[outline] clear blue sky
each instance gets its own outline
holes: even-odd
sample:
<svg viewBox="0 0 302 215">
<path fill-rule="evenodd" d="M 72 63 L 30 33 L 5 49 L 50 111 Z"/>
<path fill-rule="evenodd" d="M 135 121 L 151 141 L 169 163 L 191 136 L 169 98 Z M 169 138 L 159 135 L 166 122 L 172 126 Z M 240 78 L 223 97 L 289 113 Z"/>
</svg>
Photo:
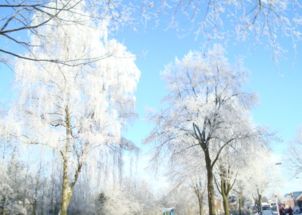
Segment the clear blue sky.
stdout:
<svg viewBox="0 0 302 215">
<path fill-rule="evenodd" d="M 246 88 L 256 93 L 259 99 L 259 103 L 253 111 L 254 120 L 260 125 L 264 125 L 277 132 L 278 136 L 283 139 L 283 143 L 274 143 L 272 147 L 275 152 L 280 155 L 287 154 L 285 143 L 294 139 L 297 130 L 302 124 L 302 43 L 298 43 L 296 53 L 292 50 L 290 44 L 286 44 L 288 51 L 286 55 L 281 58 L 279 63 L 272 61 L 273 55 L 271 50 L 266 49 L 261 45 L 254 45 L 252 40 L 244 43 L 237 43 L 229 44 L 226 48 L 226 52 L 232 62 L 238 57 L 242 57 L 250 75 Z M 164 27 L 148 27 L 141 31 L 123 30 L 116 34 L 115 37 L 129 48 L 129 50 L 137 56 L 137 64 L 141 71 L 141 78 L 137 93 L 137 111 L 140 117 L 126 130 L 126 136 L 145 149 L 149 147 L 141 145 L 142 140 L 147 136 L 152 126 L 146 119 L 146 110 L 151 107 L 154 108 L 159 108 L 161 104 L 160 102 L 165 94 L 165 87 L 163 82 L 160 77 L 160 73 L 163 69 L 165 65 L 171 62 L 177 57 L 182 57 L 190 50 L 199 50 L 203 43 L 202 38 L 197 41 L 192 33 L 184 37 L 180 37 L 174 30 L 164 30 Z M 6 108 L 11 100 L 13 93 L 12 83 L 13 79 L 13 73 L 7 67 L 0 64 L 0 100 L 1 108 Z M 302 190 L 302 188 L 288 186 L 288 189 L 298 189 Z"/>
</svg>

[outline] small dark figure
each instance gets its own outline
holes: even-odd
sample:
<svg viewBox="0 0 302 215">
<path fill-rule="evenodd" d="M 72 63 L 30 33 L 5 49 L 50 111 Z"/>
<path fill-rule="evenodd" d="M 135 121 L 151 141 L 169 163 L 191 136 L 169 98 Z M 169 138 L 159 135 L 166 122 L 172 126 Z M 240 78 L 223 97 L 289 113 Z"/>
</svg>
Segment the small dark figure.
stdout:
<svg viewBox="0 0 302 215">
<path fill-rule="evenodd" d="M 283 206 L 281 205 L 279 208 L 279 214 L 281 215 L 285 215 L 285 210 Z"/>
<path fill-rule="evenodd" d="M 293 215 L 293 210 L 290 206 L 287 210 L 288 215 Z"/>
</svg>

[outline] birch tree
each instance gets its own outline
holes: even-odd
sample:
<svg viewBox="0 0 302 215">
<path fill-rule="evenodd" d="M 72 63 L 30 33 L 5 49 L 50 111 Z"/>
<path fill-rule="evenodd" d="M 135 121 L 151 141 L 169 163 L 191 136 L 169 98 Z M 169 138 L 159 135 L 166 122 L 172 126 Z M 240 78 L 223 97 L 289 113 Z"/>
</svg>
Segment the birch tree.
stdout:
<svg viewBox="0 0 302 215">
<path fill-rule="evenodd" d="M 50 147 L 61 155 L 63 175 L 62 182 L 61 215 L 66 215 L 72 196 L 74 188 L 80 174 L 83 165 L 89 157 L 89 153 L 97 147 L 103 147 L 107 145 L 119 143 L 121 138 L 121 130 L 125 125 L 127 121 L 133 114 L 135 98 L 134 94 L 140 73 L 135 64 L 135 57 L 121 44 L 115 40 L 108 38 L 107 21 L 95 23 L 86 16 L 85 24 L 81 23 L 66 26 L 57 24 L 55 20 L 51 20 L 49 24 L 39 29 L 46 37 L 32 37 L 32 41 L 37 42 L 43 46 L 33 47 L 26 56 L 38 56 L 44 58 L 55 56 L 66 61 L 72 59 L 85 57 L 90 59 L 94 56 L 103 56 L 104 59 L 92 62 L 75 67 L 48 62 L 26 61 L 17 61 L 16 66 L 16 85 L 19 90 L 18 100 L 11 111 L 16 121 L 15 125 L 17 133 L 15 135 L 19 141 L 30 144 L 42 144 Z M 79 5 L 80 15 L 86 14 L 83 5 Z"/>
<path fill-rule="evenodd" d="M 243 91 L 241 87 L 243 80 L 243 70 L 238 66 L 234 67 L 230 65 L 223 52 L 221 46 L 215 46 L 214 48 L 205 53 L 195 52 L 190 52 L 182 59 L 176 59 L 174 63 L 167 66 L 163 72 L 163 76 L 167 84 L 168 94 L 165 100 L 165 108 L 152 115 L 151 118 L 154 122 L 155 126 L 147 140 L 148 142 L 154 141 L 157 145 L 158 153 L 163 152 L 165 156 L 170 156 L 172 160 L 183 152 L 192 149 L 190 148 L 198 147 L 201 159 L 204 159 L 207 176 L 207 183 L 209 214 L 215 215 L 214 207 L 215 195 L 213 170 L 222 152 L 228 147 L 233 146 L 257 133 L 249 118 L 249 110 L 251 106 L 253 96 Z"/>
</svg>

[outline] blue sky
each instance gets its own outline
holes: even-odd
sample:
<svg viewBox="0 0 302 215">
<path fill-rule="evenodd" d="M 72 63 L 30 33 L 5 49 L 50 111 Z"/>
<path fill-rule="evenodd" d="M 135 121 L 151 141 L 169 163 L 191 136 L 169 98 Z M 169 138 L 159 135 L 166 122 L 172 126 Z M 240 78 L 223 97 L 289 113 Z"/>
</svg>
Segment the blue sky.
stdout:
<svg viewBox="0 0 302 215">
<path fill-rule="evenodd" d="M 256 123 L 269 127 L 273 131 L 277 132 L 277 134 L 284 142 L 272 142 L 272 147 L 275 153 L 281 156 L 289 156 L 286 147 L 286 143 L 294 139 L 297 130 L 302 124 L 302 68 L 302 42 L 298 43 L 296 51 L 293 50 L 290 43 L 286 42 L 284 47 L 288 49 L 288 53 L 281 57 L 278 62 L 274 62 L 272 51 L 260 44 L 255 44 L 252 40 L 244 42 L 228 44 L 225 48 L 228 57 L 234 62 L 237 57 L 243 58 L 244 64 L 250 75 L 246 87 L 249 90 L 256 93 L 259 99 L 258 105 L 253 109 L 253 116 Z M 137 56 L 137 64 L 141 71 L 141 79 L 139 83 L 137 94 L 137 112 L 140 117 L 129 126 L 126 132 L 127 137 L 143 148 L 145 153 L 149 147 L 142 144 L 142 141 L 148 134 L 152 126 L 146 119 L 146 111 L 150 108 L 159 108 L 161 104 L 160 102 L 165 94 L 165 87 L 160 75 L 165 65 L 174 61 L 175 57 L 182 58 L 189 50 L 200 50 L 204 41 L 200 37 L 197 41 L 193 34 L 188 33 L 186 36 L 179 36 L 173 29 L 167 30 L 160 25 L 158 28 L 148 27 L 141 31 L 135 31 L 124 29 L 114 35 L 116 38 L 127 46 L 129 50 Z M 13 95 L 12 83 L 13 79 L 13 72 L 9 70 L 6 66 L 0 64 L 0 102 L 1 106 L 6 108 Z M 301 189 L 294 183 L 289 183 L 285 189 L 290 191 L 297 189 Z M 287 169 L 284 165 L 280 168 Z"/>
</svg>

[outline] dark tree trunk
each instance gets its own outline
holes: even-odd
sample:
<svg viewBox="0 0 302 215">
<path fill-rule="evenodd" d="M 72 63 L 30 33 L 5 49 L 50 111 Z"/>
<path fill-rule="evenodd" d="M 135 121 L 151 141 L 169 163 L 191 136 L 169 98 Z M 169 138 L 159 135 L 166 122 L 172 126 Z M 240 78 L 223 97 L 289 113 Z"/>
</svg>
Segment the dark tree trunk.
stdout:
<svg viewBox="0 0 302 215">
<path fill-rule="evenodd" d="M 208 197 L 208 201 L 209 215 L 216 215 L 215 206 L 215 199 L 214 182 L 214 178 L 212 164 L 210 157 L 209 151 L 208 150 L 204 150 L 205 155 L 205 159 L 207 174 L 207 179 Z"/>
<path fill-rule="evenodd" d="M 226 176 L 225 172 L 221 172 L 221 182 L 220 191 L 222 198 L 223 202 L 223 206 L 225 215 L 229 215 L 230 214 L 229 199 L 229 193 L 231 189 L 231 185 L 227 179 L 226 181 L 227 174 Z"/>
<path fill-rule="evenodd" d="M 262 214 L 262 210 L 261 206 L 262 202 L 262 197 L 261 193 L 257 190 L 257 197 L 256 201 L 257 205 L 258 214 Z"/>
<path fill-rule="evenodd" d="M 244 201 L 243 196 L 241 191 L 239 194 L 239 198 L 238 203 L 239 203 L 238 207 L 239 215 L 243 215 L 242 209 L 244 204 Z"/>
</svg>

